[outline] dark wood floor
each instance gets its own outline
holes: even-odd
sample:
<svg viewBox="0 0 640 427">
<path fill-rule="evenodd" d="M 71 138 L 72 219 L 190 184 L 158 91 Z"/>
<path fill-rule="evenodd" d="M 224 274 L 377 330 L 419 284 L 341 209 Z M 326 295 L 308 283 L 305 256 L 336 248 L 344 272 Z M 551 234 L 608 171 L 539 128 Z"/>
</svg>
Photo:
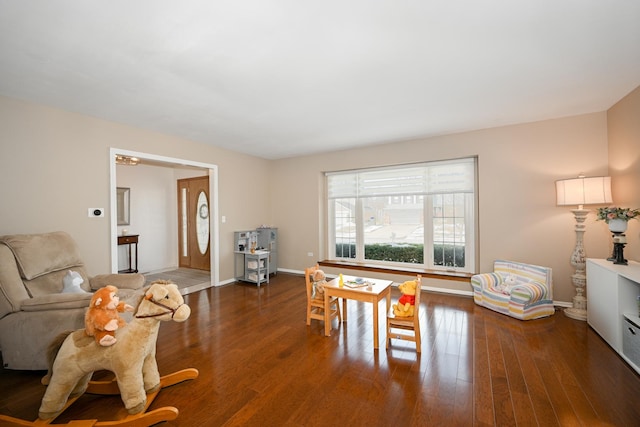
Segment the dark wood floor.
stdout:
<svg viewBox="0 0 640 427">
<path fill-rule="evenodd" d="M 585 322 L 573 321 L 559 312 L 547 319 L 522 322 L 476 306 L 470 298 L 424 292 L 421 300 L 423 333 L 422 354 L 418 355 L 410 342 L 396 342 L 390 350 L 373 351 L 371 305 L 351 301 L 348 305 L 349 321 L 334 330 L 331 337 L 324 337 L 322 323 L 314 320 L 309 328 L 305 324 L 305 294 L 303 277 L 281 273 L 260 288 L 242 283 L 197 292 L 184 297 L 192 309 L 191 319 L 184 323 L 163 323 L 160 329 L 157 358 L 161 375 L 191 366 L 200 370 L 199 378 L 162 390 L 150 408 L 172 405 L 181 411 L 177 419 L 165 425 L 184 426 L 435 426 L 439 425 L 554 426 L 640 426 L 640 379 Z M 30 420 L 36 419 L 44 388 L 39 382 L 43 372 L 1 371 L 0 376 L 0 413 Z M 112 419 L 115 412 L 123 413 L 120 398 L 85 395 L 56 421 L 78 418 Z M 381 321 L 381 340 L 385 336 Z"/>
</svg>

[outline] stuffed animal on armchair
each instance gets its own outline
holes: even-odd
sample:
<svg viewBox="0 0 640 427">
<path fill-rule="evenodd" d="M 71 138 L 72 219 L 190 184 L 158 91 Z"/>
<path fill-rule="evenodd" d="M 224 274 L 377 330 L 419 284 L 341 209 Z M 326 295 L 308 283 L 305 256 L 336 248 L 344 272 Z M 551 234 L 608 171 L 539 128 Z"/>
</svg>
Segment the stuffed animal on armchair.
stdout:
<svg viewBox="0 0 640 427">
<path fill-rule="evenodd" d="M 82 277 L 79 273 L 75 271 L 69 270 L 63 278 L 63 288 L 62 293 L 87 293 L 81 286 L 84 281 Z"/>
<path fill-rule="evenodd" d="M 85 315 L 85 331 L 86 335 L 94 337 L 96 342 L 102 346 L 110 346 L 116 343 L 115 330 L 126 325 L 125 320 L 120 317 L 118 313 L 121 312 L 135 310 L 132 306 L 119 301 L 118 290 L 115 286 L 109 285 L 97 290 L 91 299 L 90 306 Z"/>
<path fill-rule="evenodd" d="M 415 303 L 415 298 L 417 286 L 417 281 L 407 281 L 399 285 L 399 289 L 402 294 L 397 303 L 392 305 L 394 315 L 400 317 L 410 317 L 414 315 Z"/>
<path fill-rule="evenodd" d="M 517 285 L 517 281 L 516 279 L 513 275 L 509 275 L 504 278 L 502 282 L 497 285 L 497 290 L 502 293 L 508 295 L 510 295 L 513 288 Z"/>
</svg>

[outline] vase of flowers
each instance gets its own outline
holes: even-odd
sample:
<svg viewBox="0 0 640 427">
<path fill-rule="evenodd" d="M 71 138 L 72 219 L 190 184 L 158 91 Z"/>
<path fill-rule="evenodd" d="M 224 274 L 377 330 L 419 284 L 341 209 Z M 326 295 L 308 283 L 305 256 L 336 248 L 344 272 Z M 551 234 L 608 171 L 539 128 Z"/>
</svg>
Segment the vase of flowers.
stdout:
<svg viewBox="0 0 640 427">
<path fill-rule="evenodd" d="M 604 220 L 608 224 L 613 220 L 621 220 L 625 222 L 625 223 L 629 220 L 638 217 L 640 214 L 640 210 L 636 209 L 624 208 L 616 207 L 612 207 L 598 208 L 597 213 L 597 220 Z"/>
<path fill-rule="evenodd" d="M 613 207 L 608 207 L 604 208 L 599 208 L 597 214 L 597 220 L 603 220 L 608 224 L 609 228 L 613 235 L 614 248 L 612 256 L 607 259 L 617 264 L 627 264 L 627 260 L 624 259 L 623 250 L 626 243 L 626 238 L 623 233 L 627 230 L 628 221 L 640 215 L 640 211 L 636 209 Z"/>
<path fill-rule="evenodd" d="M 616 233 L 624 233 L 627 229 L 627 224 L 628 226 L 627 220 L 622 219 L 618 218 L 613 219 L 609 220 L 608 225 L 611 232 Z"/>
</svg>

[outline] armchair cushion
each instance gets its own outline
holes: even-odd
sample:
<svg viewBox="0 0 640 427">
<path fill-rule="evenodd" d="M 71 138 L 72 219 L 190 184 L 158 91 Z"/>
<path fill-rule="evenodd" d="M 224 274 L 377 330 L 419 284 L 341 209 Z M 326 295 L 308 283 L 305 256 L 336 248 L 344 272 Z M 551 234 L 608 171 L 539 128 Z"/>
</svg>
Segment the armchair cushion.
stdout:
<svg viewBox="0 0 640 427">
<path fill-rule="evenodd" d="M 88 279 L 75 241 L 66 232 L 53 232 L 49 233 L 28 235 L 11 235 L 2 237 L 1 242 L 10 249 L 13 254 L 19 273 L 30 296 L 34 297 L 62 292 L 63 286 L 63 279 L 68 270 L 72 269 L 78 272 L 84 280 L 82 287 L 85 291 L 89 291 Z"/>
<path fill-rule="evenodd" d="M 552 272 L 550 268 L 510 261 L 498 260 L 494 264 L 494 272 L 474 275 L 471 280 L 474 293 L 474 300 L 477 304 L 516 318 L 526 320 L 549 316 L 555 312 L 552 299 Z M 505 292 L 502 285 L 506 278 L 511 276 L 515 278 L 515 284 L 511 287 L 510 292 Z"/>
<path fill-rule="evenodd" d="M 3 243 L 11 249 L 13 253 L 23 279 L 32 280 L 51 272 L 67 269 L 84 264 L 79 257 L 78 251 L 75 243 L 65 232 L 53 232 L 53 233 L 26 235 L 12 235 L 3 237 Z"/>
</svg>

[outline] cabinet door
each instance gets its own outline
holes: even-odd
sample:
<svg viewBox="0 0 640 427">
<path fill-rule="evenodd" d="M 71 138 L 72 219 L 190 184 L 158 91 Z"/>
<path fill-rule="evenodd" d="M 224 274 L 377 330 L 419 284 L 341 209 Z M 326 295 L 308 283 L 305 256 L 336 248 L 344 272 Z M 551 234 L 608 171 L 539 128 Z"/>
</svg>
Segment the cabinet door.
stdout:
<svg viewBox="0 0 640 427">
<path fill-rule="evenodd" d="M 601 335 L 603 339 L 617 351 L 621 351 L 621 343 L 619 337 L 621 333 L 619 329 L 618 284 L 617 277 L 619 276 L 614 272 L 606 269 L 591 260 L 587 260 L 587 316 L 588 324 Z"/>
<path fill-rule="evenodd" d="M 277 245 L 277 229 L 273 228 L 257 228 L 258 236 L 258 246 L 263 248 L 269 251 L 276 251 Z"/>
<path fill-rule="evenodd" d="M 269 260 L 269 274 L 276 274 L 278 262 L 277 261 L 277 243 L 278 238 L 277 234 L 278 232 L 277 228 L 258 228 L 258 246 L 262 247 L 266 250 L 270 251 Z"/>
</svg>

